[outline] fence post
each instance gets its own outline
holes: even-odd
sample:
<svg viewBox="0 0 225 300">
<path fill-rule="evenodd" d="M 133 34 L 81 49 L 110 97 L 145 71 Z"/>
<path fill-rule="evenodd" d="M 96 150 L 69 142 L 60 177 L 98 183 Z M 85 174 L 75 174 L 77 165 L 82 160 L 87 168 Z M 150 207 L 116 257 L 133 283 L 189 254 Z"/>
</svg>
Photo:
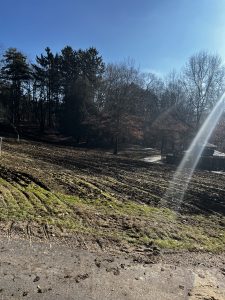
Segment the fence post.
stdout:
<svg viewBox="0 0 225 300">
<path fill-rule="evenodd" d="M 0 157 L 2 154 L 2 139 L 4 138 L 0 137 Z"/>
</svg>

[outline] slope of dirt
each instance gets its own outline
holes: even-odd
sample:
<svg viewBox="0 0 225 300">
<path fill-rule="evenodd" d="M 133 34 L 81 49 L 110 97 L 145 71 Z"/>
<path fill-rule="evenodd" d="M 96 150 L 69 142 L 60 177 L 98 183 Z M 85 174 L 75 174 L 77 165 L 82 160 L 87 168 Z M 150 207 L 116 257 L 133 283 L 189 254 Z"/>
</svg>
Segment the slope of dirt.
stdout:
<svg viewBox="0 0 225 300">
<path fill-rule="evenodd" d="M 10 234 L 13 229 L 24 235 L 40 237 L 61 237 L 70 236 L 76 233 L 82 233 L 88 239 L 99 241 L 115 247 L 132 249 L 147 248 L 152 250 L 152 244 L 161 248 L 218 251 L 224 251 L 225 237 L 224 229 L 225 221 L 225 183 L 223 175 L 200 171 L 196 171 L 179 211 L 174 211 L 176 204 L 161 200 L 174 173 L 175 169 L 167 165 L 162 165 L 146 163 L 138 159 L 132 159 L 132 153 L 126 152 L 116 157 L 101 150 L 87 150 L 68 147 L 63 147 L 34 142 L 23 141 L 19 143 L 4 141 L 3 146 L 3 151 L 0 161 L 0 212 L 1 228 Z"/>
<path fill-rule="evenodd" d="M 173 166 L 147 163 L 142 160 L 143 156 L 157 155 L 156 150 L 135 151 L 125 151 L 116 157 L 102 150 L 88 150 L 22 141 L 18 143 L 11 141 L 4 141 L 0 165 L 0 298 L 5 299 L 70 299 L 134 299 L 186 299 L 225 300 L 224 274 L 225 266 L 224 248 L 225 244 L 225 183 L 223 175 L 200 171 L 196 171 L 183 201 L 178 211 L 175 203 L 163 200 L 163 196 L 175 171 Z"/>
</svg>

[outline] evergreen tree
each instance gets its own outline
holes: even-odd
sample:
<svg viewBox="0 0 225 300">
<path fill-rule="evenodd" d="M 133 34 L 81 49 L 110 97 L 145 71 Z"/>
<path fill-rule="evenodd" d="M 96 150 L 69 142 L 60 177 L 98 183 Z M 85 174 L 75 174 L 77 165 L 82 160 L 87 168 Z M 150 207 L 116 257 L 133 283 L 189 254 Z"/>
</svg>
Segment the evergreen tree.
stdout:
<svg viewBox="0 0 225 300">
<path fill-rule="evenodd" d="M 59 62 L 59 58 L 58 54 L 55 55 L 54 56 L 49 47 L 45 48 L 46 55 L 40 54 L 42 55 L 36 57 L 36 64 L 33 64 L 33 72 L 35 80 L 36 87 L 40 88 L 39 89 L 39 100 L 40 98 L 39 109 L 40 113 L 39 114 L 41 129 L 44 130 L 45 124 L 46 114 L 47 116 L 48 126 L 53 128 L 54 118 L 56 113 L 56 109 L 59 105 L 60 91 L 60 83 Z"/>
<path fill-rule="evenodd" d="M 95 48 L 91 48 L 85 51 L 81 50 L 76 51 L 68 46 L 61 51 L 60 60 L 61 79 L 63 94 L 63 115 L 62 119 L 64 130 L 69 134 L 73 135 L 79 140 L 80 135 L 84 134 L 82 124 L 87 117 L 93 105 L 95 97 L 96 88 L 104 70 L 104 65 L 101 57 Z"/>
<path fill-rule="evenodd" d="M 27 57 L 15 48 L 10 48 L 4 53 L 2 63 L 3 65 L 1 69 L 1 77 L 3 81 L 9 86 L 10 92 L 9 104 L 10 110 L 10 121 L 17 126 L 20 122 L 21 114 L 21 101 L 24 94 L 24 85 L 28 82 L 31 77 L 30 67 L 27 61 Z"/>
</svg>

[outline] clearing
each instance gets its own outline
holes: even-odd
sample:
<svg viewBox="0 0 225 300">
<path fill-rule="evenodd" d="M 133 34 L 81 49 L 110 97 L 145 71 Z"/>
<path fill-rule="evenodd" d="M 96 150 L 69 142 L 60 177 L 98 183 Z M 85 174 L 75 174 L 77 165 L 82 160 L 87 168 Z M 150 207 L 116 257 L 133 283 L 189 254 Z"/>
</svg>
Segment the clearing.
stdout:
<svg viewBox="0 0 225 300">
<path fill-rule="evenodd" d="M 196 170 L 180 209 L 176 212 L 176 203 L 164 202 L 162 198 L 175 171 L 174 166 L 145 162 L 142 158 L 159 154 L 150 148 L 143 151 L 126 150 L 117 156 L 102 150 L 90 150 L 33 142 L 23 141 L 19 143 L 11 141 L 4 141 L 2 155 L 0 159 L 0 221 L 2 239 L 25 238 L 31 244 L 45 241 L 48 245 L 56 245 L 67 244 L 69 248 L 84 249 L 89 252 L 106 252 L 112 256 L 117 255 L 127 256 L 132 262 L 148 265 L 157 262 L 154 273 L 159 275 L 160 268 L 171 268 L 178 263 L 182 266 L 177 276 L 182 278 L 180 297 L 172 299 L 186 299 L 189 293 L 190 299 L 225 299 L 225 295 L 221 290 L 220 282 L 223 276 L 225 259 L 223 254 L 225 243 L 225 175 Z M 209 261 L 207 272 L 200 270 L 194 270 L 196 264 L 201 265 L 202 261 Z M 193 289 L 185 278 L 189 275 L 196 280 L 190 280 L 191 284 L 195 283 Z M 158 296 L 158 299 L 170 299 L 171 294 Z M 190 274 L 187 274 L 186 265 L 191 266 Z M 197 279 L 193 274 L 200 274 L 205 273 Z M 210 273 L 211 268 L 215 268 L 215 275 Z M 87 294 L 78 299 L 88 299 Z M 134 299 L 133 293 L 126 299 Z M 107 299 L 121 299 L 113 296 Z M 140 267 L 135 272 L 141 274 Z M 204 298 L 206 294 L 211 295 L 210 298 Z M 142 297 L 138 299 L 156 299 Z M 210 288 L 208 281 L 213 282 Z M 204 288 L 204 284 L 208 289 L 208 293 Z M 163 273 L 170 276 L 171 272 Z M 171 255 L 175 255 L 171 262 Z M 180 271 L 184 276 L 178 275 Z"/>
</svg>

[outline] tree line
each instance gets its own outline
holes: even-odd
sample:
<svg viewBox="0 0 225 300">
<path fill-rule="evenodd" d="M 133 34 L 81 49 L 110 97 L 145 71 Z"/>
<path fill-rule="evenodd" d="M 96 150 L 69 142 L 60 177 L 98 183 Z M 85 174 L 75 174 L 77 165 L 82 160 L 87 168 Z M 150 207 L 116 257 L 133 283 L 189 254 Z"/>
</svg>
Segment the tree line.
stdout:
<svg viewBox="0 0 225 300">
<path fill-rule="evenodd" d="M 114 152 L 117 153 L 119 143 L 141 143 L 147 146 L 160 146 L 161 150 L 168 149 L 175 151 L 176 147 L 185 148 L 223 92 L 225 85 L 225 70 L 220 57 L 203 51 L 191 56 L 179 73 L 173 71 L 163 78 L 151 73 L 143 73 L 137 68 L 132 60 L 116 63 L 105 64 L 97 49 L 93 47 L 83 50 L 66 46 L 58 53 L 53 53 L 48 46 L 40 56 L 36 56 L 35 62 L 29 62 L 27 56 L 15 48 L 9 48 L 2 54 L 0 66 L 0 120 L 9 122 L 19 129 L 31 126 L 38 129 L 41 134 L 52 128 L 65 135 L 70 136 L 78 143 L 85 141 L 91 144 L 103 146 L 114 146 Z M 218 129 L 217 140 L 222 141 L 221 133 Z"/>
</svg>

